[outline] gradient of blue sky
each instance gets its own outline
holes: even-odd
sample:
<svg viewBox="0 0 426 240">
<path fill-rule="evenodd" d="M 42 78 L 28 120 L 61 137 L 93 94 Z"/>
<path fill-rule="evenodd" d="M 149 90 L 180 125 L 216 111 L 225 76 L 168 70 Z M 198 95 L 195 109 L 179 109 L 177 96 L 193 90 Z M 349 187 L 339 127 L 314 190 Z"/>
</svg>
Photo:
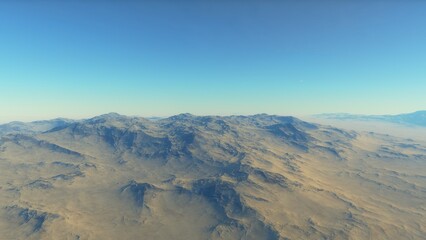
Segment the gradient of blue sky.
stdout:
<svg viewBox="0 0 426 240">
<path fill-rule="evenodd" d="M 264 112 L 273 114 L 298 115 L 327 112 L 345 112 L 374 114 L 408 112 L 426 108 L 426 1 L 267 1 L 209 1 L 205 0 L 161 1 L 10 1 L 0 1 L 0 121 L 41 119 L 57 117 L 85 117 L 113 111 L 128 115 L 163 116 L 184 112 L 199 114 L 248 114 Z"/>
</svg>

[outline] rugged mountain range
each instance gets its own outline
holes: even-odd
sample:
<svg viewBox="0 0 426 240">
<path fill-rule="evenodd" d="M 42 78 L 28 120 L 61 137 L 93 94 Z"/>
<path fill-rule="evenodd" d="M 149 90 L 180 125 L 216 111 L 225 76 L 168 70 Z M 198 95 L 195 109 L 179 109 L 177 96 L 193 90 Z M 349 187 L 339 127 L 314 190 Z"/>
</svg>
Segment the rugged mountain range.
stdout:
<svg viewBox="0 0 426 240">
<path fill-rule="evenodd" d="M 342 120 L 346 120 L 369 121 L 379 121 L 414 126 L 426 127 L 426 111 L 419 111 L 411 113 L 394 115 L 360 115 L 352 114 L 342 113 L 320 114 L 314 116 L 320 118 Z"/>
<path fill-rule="evenodd" d="M 217 117 L 183 114 L 154 121 L 142 118 L 108 114 L 85 120 L 53 123 L 44 128 L 22 127 L 13 131 L 3 125 L 0 130 L 0 239 L 424 239 L 426 232 L 426 146 L 412 140 L 371 133 L 362 133 L 313 124 L 291 117 L 265 115 Z"/>
</svg>

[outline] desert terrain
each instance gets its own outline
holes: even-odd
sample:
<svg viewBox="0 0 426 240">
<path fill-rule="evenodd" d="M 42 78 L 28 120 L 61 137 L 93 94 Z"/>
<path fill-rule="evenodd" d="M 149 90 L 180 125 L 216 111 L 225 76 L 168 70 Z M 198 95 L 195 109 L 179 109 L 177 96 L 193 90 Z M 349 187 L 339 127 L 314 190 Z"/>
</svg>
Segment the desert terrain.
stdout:
<svg viewBox="0 0 426 240">
<path fill-rule="evenodd" d="M 55 120 L 15 127 L 2 125 L 0 131 L 0 239 L 198 239 L 411 239 L 426 239 L 426 145 L 421 141 L 373 132 L 353 131 L 303 121 L 296 118 L 262 114 L 249 116 L 197 116 L 186 114 L 154 120 L 111 113 L 84 120 Z"/>
</svg>

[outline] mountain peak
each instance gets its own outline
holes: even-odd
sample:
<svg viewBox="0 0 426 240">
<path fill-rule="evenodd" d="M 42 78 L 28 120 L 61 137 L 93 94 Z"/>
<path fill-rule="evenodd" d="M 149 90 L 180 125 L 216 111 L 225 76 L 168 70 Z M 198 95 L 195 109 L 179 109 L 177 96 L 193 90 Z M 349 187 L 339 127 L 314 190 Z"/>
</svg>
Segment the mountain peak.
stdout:
<svg viewBox="0 0 426 240">
<path fill-rule="evenodd" d="M 196 117 L 195 115 L 188 113 L 180 113 L 182 114 L 175 115 L 170 117 L 170 119 L 176 120 L 181 119 L 187 119 Z"/>
<path fill-rule="evenodd" d="M 85 120 L 87 121 L 84 122 L 91 123 L 103 123 L 113 121 L 123 121 L 129 119 L 130 117 L 113 112 L 110 113 L 104 114 Z"/>
<path fill-rule="evenodd" d="M 95 118 L 107 118 L 114 119 L 118 118 L 127 117 L 125 116 L 115 112 L 111 112 L 109 113 L 104 114 L 94 117 Z"/>
</svg>

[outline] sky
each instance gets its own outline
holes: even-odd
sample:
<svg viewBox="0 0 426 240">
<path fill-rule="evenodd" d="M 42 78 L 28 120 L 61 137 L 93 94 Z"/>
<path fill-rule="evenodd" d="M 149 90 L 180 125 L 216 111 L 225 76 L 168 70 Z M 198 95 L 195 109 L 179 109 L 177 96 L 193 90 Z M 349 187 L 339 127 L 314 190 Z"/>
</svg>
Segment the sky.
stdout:
<svg viewBox="0 0 426 240">
<path fill-rule="evenodd" d="M 138 1 L 67 1 L 24 1 L 0 0 L 0 123 L 15 120 L 26 121 L 59 117 L 83 118 L 110 112 L 143 116 L 168 116 L 185 112 L 201 115 L 219 115 L 264 113 L 295 116 L 331 112 L 343 112 L 363 114 L 394 114 L 426 109 L 426 1 L 361 0 L 319 1 L 226 0 Z"/>
</svg>

